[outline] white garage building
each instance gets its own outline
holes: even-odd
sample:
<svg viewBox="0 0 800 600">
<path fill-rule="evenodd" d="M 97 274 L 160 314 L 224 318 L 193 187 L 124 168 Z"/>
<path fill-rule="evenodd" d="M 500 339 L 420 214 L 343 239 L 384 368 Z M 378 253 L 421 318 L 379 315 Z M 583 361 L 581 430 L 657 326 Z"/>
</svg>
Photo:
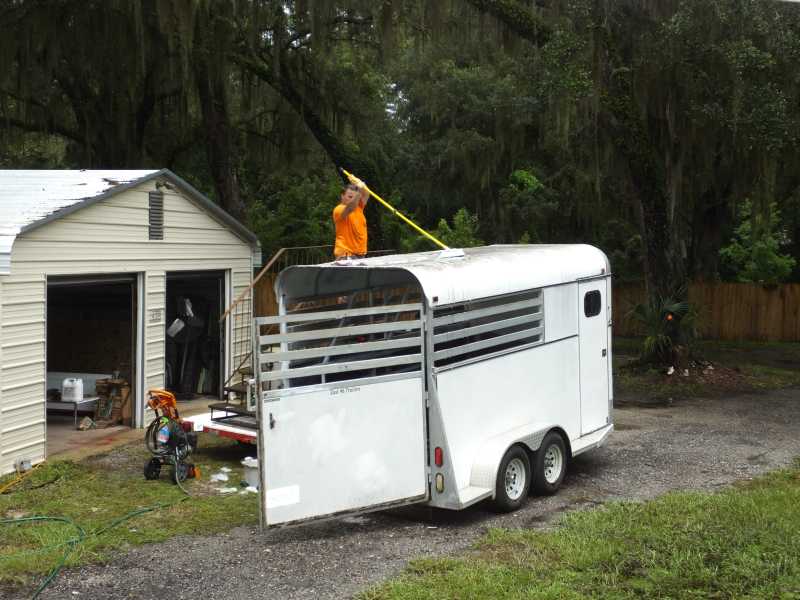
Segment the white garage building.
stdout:
<svg viewBox="0 0 800 600">
<path fill-rule="evenodd" d="M 118 372 L 130 383 L 132 403 L 129 425 L 143 426 L 146 389 L 170 385 L 178 391 L 197 392 L 220 396 L 224 382 L 249 347 L 230 342 L 250 335 L 249 306 L 243 307 L 220 328 L 218 321 L 226 306 L 250 285 L 254 266 L 260 265 L 260 247 L 254 234 L 171 171 L 80 171 L 0 170 L 0 475 L 12 471 L 19 460 L 43 461 L 47 454 L 47 394 L 66 374 L 86 374 L 86 387 L 93 385 L 91 374 L 101 377 Z M 193 301 L 195 335 L 182 344 L 171 340 L 166 330 L 185 305 L 185 297 Z"/>
</svg>

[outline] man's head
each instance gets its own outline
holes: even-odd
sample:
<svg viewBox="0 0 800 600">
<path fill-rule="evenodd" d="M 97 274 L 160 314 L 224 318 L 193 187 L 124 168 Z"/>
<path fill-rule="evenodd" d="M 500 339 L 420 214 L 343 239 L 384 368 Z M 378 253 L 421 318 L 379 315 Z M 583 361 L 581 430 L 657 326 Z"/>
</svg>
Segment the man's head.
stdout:
<svg viewBox="0 0 800 600">
<path fill-rule="evenodd" d="M 340 196 L 340 201 L 341 203 L 349 206 L 354 205 L 358 202 L 361 194 L 358 186 L 354 184 L 347 184 L 343 189 Z"/>
</svg>

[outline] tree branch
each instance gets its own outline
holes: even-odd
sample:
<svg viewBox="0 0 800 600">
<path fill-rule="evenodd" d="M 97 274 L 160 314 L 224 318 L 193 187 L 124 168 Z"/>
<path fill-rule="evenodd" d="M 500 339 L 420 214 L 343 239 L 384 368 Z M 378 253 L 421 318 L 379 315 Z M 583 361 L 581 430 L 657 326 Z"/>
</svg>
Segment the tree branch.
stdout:
<svg viewBox="0 0 800 600">
<path fill-rule="evenodd" d="M 466 0 L 470 4 L 482 12 L 491 15 L 506 25 L 509 29 L 538 46 L 544 45 L 551 36 L 551 29 L 543 20 L 528 9 L 514 0 Z"/>
</svg>

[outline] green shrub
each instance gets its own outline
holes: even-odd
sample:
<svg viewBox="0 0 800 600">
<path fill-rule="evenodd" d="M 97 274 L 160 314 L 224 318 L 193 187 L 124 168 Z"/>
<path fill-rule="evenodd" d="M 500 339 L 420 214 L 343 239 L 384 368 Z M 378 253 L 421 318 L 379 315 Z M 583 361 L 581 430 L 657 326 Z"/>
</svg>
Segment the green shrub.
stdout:
<svg viewBox="0 0 800 600">
<path fill-rule="evenodd" d="M 644 339 L 641 357 L 642 362 L 657 362 L 665 364 L 672 364 L 675 359 L 675 353 L 679 345 L 689 350 L 696 336 L 697 310 L 686 301 L 670 297 L 656 297 L 647 302 L 636 305 L 631 312 L 631 316 L 643 326 L 644 332 Z"/>
<path fill-rule="evenodd" d="M 719 251 L 724 270 L 732 274 L 735 281 L 774 284 L 786 280 L 790 275 L 796 264 L 795 260 L 791 255 L 779 253 L 781 246 L 786 244 L 787 236 L 780 227 L 780 214 L 775 203 L 771 204 L 769 212 L 766 216 L 753 213 L 751 202 L 747 199 L 742 208 L 740 225 L 736 228 L 733 239 L 730 244 Z"/>
</svg>

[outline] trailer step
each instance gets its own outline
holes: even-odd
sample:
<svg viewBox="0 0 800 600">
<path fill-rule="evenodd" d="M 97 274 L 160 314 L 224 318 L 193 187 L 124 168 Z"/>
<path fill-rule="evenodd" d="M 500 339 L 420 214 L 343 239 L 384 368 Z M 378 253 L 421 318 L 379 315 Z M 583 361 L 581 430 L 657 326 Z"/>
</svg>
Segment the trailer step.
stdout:
<svg viewBox="0 0 800 600">
<path fill-rule="evenodd" d="M 256 417 L 252 415 L 236 415 L 232 416 L 213 418 L 211 422 L 223 424 L 229 426 L 240 427 L 248 429 L 256 430 L 258 429 L 258 425 Z"/>
<path fill-rule="evenodd" d="M 230 385 L 223 388 L 224 393 L 235 393 L 241 395 L 245 395 L 247 392 L 247 386 L 249 385 L 244 382 L 239 383 Z"/>
<path fill-rule="evenodd" d="M 240 404 L 236 404 L 225 402 L 219 402 L 207 405 L 212 412 L 212 420 L 213 418 L 213 412 L 217 411 L 239 415 L 252 415 L 251 411 L 247 410 L 246 406 Z"/>
</svg>

